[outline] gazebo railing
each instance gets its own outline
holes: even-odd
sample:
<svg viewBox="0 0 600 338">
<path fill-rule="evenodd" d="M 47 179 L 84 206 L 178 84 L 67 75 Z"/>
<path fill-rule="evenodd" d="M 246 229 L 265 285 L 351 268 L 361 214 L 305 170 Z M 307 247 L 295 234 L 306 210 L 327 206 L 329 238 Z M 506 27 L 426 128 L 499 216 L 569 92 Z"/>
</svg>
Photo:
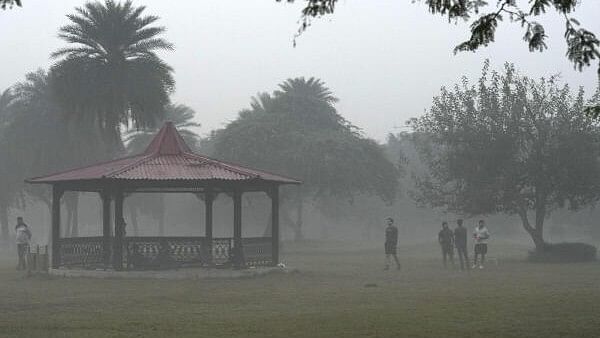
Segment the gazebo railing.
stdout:
<svg viewBox="0 0 600 338">
<path fill-rule="evenodd" d="M 206 266 L 210 265 L 210 257 L 206 240 L 204 237 L 126 237 L 124 241 L 124 265 L 129 269 L 144 269 L 180 267 L 193 266 Z"/>
<path fill-rule="evenodd" d="M 272 242 L 270 237 L 254 237 L 250 238 L 242 238 L 242 244 L 245 266 L 267 266 L 272 265 L 273 261 L 272 250 Z"/>
<path fill-rule="evenodd" d="M 60 266 L 82 268 L 91 268 L 102 267 L 104 264 L 104 246 L 103 237 L 99 236 L 95 237 L 59 238 L 59 246 L 60 250 L 58 251 Z"/>
<path fill-rule="evenodd" d="M 232 263 L 233 257 L 233 238 L 213 238 L 212 243 L 212 260 L 214 265 L 228 265 Z"/>
<path fill-rule="evenodd" d="M 182 267 L 190 267 L 227 266 L 234 264 L 234 238 L 213 238 L 211 243 L 204 237 L 124 237 L 123 246 L 123 266 L 130 270 L 163 269 Z M 84 268 L 89 269 L 105 267 L 104 237 L 93 237 L 59 238 L 59 244 L 60 266 L 71 268 Z M 272 265 L 272 242 L 270 237 L 255 237 L 251 238 L 242 238 L 242 261 L 244 266 L 267 266 Z M 112 238 L 110 248 L 112 248 Z"/>
</svg>

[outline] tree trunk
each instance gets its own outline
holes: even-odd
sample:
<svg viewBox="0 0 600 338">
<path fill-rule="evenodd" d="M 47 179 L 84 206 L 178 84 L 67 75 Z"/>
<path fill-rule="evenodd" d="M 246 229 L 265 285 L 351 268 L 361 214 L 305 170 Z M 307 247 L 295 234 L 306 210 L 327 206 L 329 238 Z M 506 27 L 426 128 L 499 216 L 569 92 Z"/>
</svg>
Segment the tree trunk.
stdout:
<svg viewBox="0 0 600 338">
<path fill-rule="evenodd" d="M 67 216 L 65 229 L 64 230 L 64 237 L 70 237 L 70 231 L 72 220 L 72 216 L 71 209 L 68 203 L 66 203 L 66 216 Z M 65 198 L 65 202 L 67 199 L 68 198 Z"/>
<path fill-rule="evenodd" d="M 67 222 L 64 233 L 65 237 L 78 237 L 78 200 L 79 194 L 76 192 L 70 192 L 64 195 L 64 200 L 66 209 L 67 217 Z"/>
<path fill-rule="evenodd" d="M 139 234 L 139 230 L 137 216 L 137 211 L 136 207 L 130 204 L 129 208 L 131 221 L 133 229 L 133 234 L 134 236 L 138 236 Z"/>
<path fill-rule="evenodd" d="M 543 238 L 543 227 L 545 215 L 545 208 L 540 208 L 544 210 L 536 210 L 536 223 L 535 228 L 530 224 L 526 210 L 523 207 L 519 212 L 519 213 L 524 229 L 528 232 L 532 239 L 535 245 L 537 251 L 544 251 L 546 247 L 546 244 Z"/>
<path fill-rule="evenodd" d="M 72 211 L 71 209 L 72 214 L 71 233 L 71 237 L 78 237 L 79 233 L 78 224 L 78 210 L 79 194 L 75 193 L 73 200 Z"/>
<path fill-rule="evenodd" d="M 5 245 L 9 243 L 9 227 L 8 210 L 8 206 L 4 204 L 0 204 L 0 228 L 1 226 L 0 235 L 0 243 L 1 245 Z"/>
<path fill-rule="evenodd" d="M 263 233 L 263 237 L 271 237 L 272 232 L 272 228 L 273 220 L 270 214 L 269 213 L 268 222 L 267 220 L 267 225 Z"/>
<path fill-rule="evenodd" d="M 165 204 L 164 197 L 161 195 L 159 198 L 159 203 L 157 213 L 158 211 L 158 226 L 159 236 L 164 236 L 165 218 Z"/>
<path fill-rule="evenodd" d="M 294 232 L 294 241 L 299 241 L 304 239 L 302 231 L 303 221 L 303 205 L 304 205 L 303 201 L 300 197 L 297 202 L 296 209 L 296 220 L 293 228 Z"/>
<path fill-rule="evenodd" d="M 52 204 L 49 202 L 45 200 L 42 201 L 47 205 L 49 218 L 51 220 L 49 226 L 47 226 L 48 231 L 47 236 L 47 243 L 49 243 L 52 237 L 52 221 L 53 213 Z"/>
</svg>

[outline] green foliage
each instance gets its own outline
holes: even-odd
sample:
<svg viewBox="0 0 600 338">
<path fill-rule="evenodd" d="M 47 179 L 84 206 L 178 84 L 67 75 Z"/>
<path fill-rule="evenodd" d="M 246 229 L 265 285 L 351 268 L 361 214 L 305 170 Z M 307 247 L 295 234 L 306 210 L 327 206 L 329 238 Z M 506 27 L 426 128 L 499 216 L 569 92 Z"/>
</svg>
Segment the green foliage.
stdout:
<svg viewBox="0 0 600 338">
<path fill-rule="evenodd" d="M 156 134 L 159 129 L 165 122 L 169 121 L 173 123 L 185 141 L 192 149 L 197 148 L 199 137 L 191 128 L 198 128 L 202 125 L 193 121 L 196 113 L 193 109 L 183 104 L 170 104 L 165 106 L 165 110 L 160 120 L 154 123 L 154 127 L 142 129 L 134 129 L 125 134 L 125 143 L 128 154 L 138 154 L 144 151 Z"/>
<path fill-rule="evenodd" d="M 549 243 L 544 246 L 544 250 L 536 250 L 529 253 L 528 259 L 533 262 L 550 263 L 563 263 L 586 262 L 596 261 L 597 249 L 594 245 L 583 243 L 566 243 Z"/>
<path fill-rule="evenodd" d="M 494 42 L 497 27 L 504 15 L 508 17 L 510 22 L 519 24 L 526 30 L 523 39 L 528 45 L 530 51 L 542 51 L 547 48 L 545 30 L 542 24 L 531 19 L 546 14 L 548 10 L 552 9 L 565 19 L 565 38 L 567 45 L 567 57 L 573 64 L 576 69 L 580 70 L 591 65 L 596 59 L 600 59 L 600 42 L 593 32 L 583 28 L 577 28 L 580 24 L 576 19 L 569 16 L 581 1 L 575 0 L 530 0 L 528 10 L 520 8 L 516 0 L 496 0 L 496 10 L 488 13 L 478 14 L 488 7 L 488 2 L 481 0 L 420 0 L 426 4 L 431 14 L 446 16 L 451 23 L 460 20 L 469 21 L 475 16 L 479 16 L 470 23 L 470 38 L 456 46 L 455 52 L 468 51 L 475 51 Z M 338 0 L 303 0 L 306 4 L 301 15 L 301 25 L 294 39 L 294 46 L 297 37 L 301 34 L 311 25 L 312 19 L 333 14 Z M 287 0 L 288 3 L 296 0 Z M 600 75 L 600 62 L 598 69 Z"/>
<path fill-rule="evenodd" d="M 516 73 L 513 65 L 507 64 L 502 74 L 495 72 L 489 73 L 487 62 L 478 84 L 473 86 L 465 79 L 451 90 L 446 88 L 434 99 L 432 108 L 426 115 L 411 122 L 415 132 L 415 140 L 424 161 L 429 167 L 429 175 L 418 177 L 418 193 L 414 196 L 423 204 L 442 207 L 464 214 L 486 214 L 500 212 L 519 215 L 525 227 L 538 246 L 543 244 L 543 221 L 549 211 L 566 205 L 574 210 L 597 200 L 600 179 L 599 138 L 597 123 L 583 113 L 585 103 L 583 89 L 575 93 L 566 85 L 560 86 L 555 78 L 535 81 Z M 535 226 L 529 223 L 528 214 L 532 210 L 535 214 Z"/>
<path fill-rule="evenodd" d="M 11 146 L 11 142 L 6 136 L 6 130 L 9 126 L 10 122 L 14 116 L 15 93 L 10 88 L 3 91 L 0 95 L 0 229 L 0 241 L 7 241 L 9 236 L 7 213 L 9 207 L 18 203 L 18 195 L 21 185 L 17 175 L 18 171 L 14 162 L 9 160 L 9 150 Z"/>
<path fill-rule="evenodd" d="M 232 122 L 225 128 L 216 132 L 212 137 L 215 156 L 227 160 L 288 175 L 303 180 L 303 190 L 317 197 L 327 195 L 341 196 L 350 199 L 354 193 L 366 193 L 375 194 L 388 201 L 393 200 L 396 194 L 398 172 L 394 165 L 387 159 L 381 147 L 374 141 L 363 137 L 356 128 L 337 113 L 334 104 L 337 100 L 323 82 L 317 79 L 294 78 L 286 80 L 272 95 L 264 93 L 252 99 L 251 108 L 240 112 L 238 119 Z"/>
<path fill-rule="evenodd" d="M 174 90 L 174 82 L 171 68 L 157 56 L 156 51 L 173 50 L 173 45 L 159 36 L 165 31 L 164 27 L 152 26 L 159 18 L 155 16 L 143 16 L 144 6 L 134 7 L 131 1 L 120 3 L 108 0 L 104 2 L 88 2 L 82 7 L 76 8 L 76 14 L 66 15 L 71 23 L 62 27 L 59 32 L 59 37 L 71 44 L 54 52 L 52 56 L 59 59 L 52 70 L 57 80 L 55 87 L 57 95 L 66 111 L 78 118 L 88 115 L 97 120 L 107 145 L 115 152 L 123 148 L 120 133 L 121 126 L 131 124 L 136 128 L 153 127 L 155 122 L 161 119 L 164 107 L 169 101 L 169 94 Z"/>
<path fill-rule="evenodd" d="M 600 81 L 599 83 L 595 93 L 584 108 L 584 111 L 586 115 L 596 120 L 600 117 Z"/>
<path fill-rule="evenodd" d="M 22 1 L 20 0 L 0 0 L 0 8 L 4 10 L 8 7 L 8 8 L 12 9 L 14 5 L 21 7 L 22 5 Z"/>
<path fill-rule="evenodd" d="M 66 169 L 72 167 L 83 165 L 107 157 L 106 152 L 100 137 L 98 126 L 94 122 L 83 119 L 65 119 L 60 105 L 55 95 L 52 85 L 53 81 L 52 76 L 41 70 L 26 75 L 26 80 L 12 87 L 16 99 L 13 105 L 13 116 L 3 135 L 6 139 L 8 144 L 6 156 L 7 162 L 12 163 L 14 172 L 11 179 L 20 184 L 24 179 Z M 29 195 L 49 203 L 48 190 L 43 187 L 26 185 L 25 188 Z"/>
</svg>

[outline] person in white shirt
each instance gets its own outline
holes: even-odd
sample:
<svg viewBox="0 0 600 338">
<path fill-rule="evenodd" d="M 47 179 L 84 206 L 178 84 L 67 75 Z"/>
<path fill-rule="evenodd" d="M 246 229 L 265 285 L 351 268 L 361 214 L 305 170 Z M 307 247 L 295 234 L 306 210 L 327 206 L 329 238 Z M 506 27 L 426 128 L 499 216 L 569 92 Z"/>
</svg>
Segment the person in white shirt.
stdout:
<svg viewBox="0 0 600 338">
<path fill-rule="evenodd" d="M 478 256 L 481 256 L 479 263 L 479 268 L 483 270 L 483 265 L 485 260 L 485 256 L 488 250 L 487 243 L 490 236 L 488 229 L 486 228 L 484 220 L 479 220 L 478 226 L 475 228 L 473 236 L 475 242 L 474 251 L 474 257 L 473 268 L 476 268 L 478 265 Z"/>
<path fill-rule="evenodd" d="M 22 270 L 26 269 L 26 265 L 25 256 L 27 254 L 29 247 L 29 243 L 31 239 L 32 235 L 31 231 L 30 231 L 28 226 L 24 222 L 22 217 L 17 217 L 17 224 L 15 227 L 16 237 L 16 241 L 18 252 L 18 264 L 17 269 Z"/>
</svg>

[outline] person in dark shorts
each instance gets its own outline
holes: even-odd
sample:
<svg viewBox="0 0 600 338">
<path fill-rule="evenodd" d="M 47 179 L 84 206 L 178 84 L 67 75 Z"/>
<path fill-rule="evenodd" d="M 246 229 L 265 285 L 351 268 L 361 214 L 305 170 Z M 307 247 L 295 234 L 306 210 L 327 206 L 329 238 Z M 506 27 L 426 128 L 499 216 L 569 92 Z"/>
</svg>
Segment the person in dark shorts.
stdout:
<svg viewBox="0 0 600 338">
<path fill-rule="evenodd" d="M 460 262 L 461 271 L 465 269 L 465 265 L 468 270 L 470 266 L 467 249 L 467 231 L 463 224 L 463 220 L 458 218 L 457 222 L 457 226 L 454 231 L 454 243 Z"/>
<path fill-rule="evenodd" d="M 488 249 L 487 243 L 490 236 L 488 229 L 485 226 L 484 220 L 480 220 L 475 230 L 473 235 L 475 242 L 474 252 L 474 257 L 473 268 L 477 268 L 478 259 L 480 255 L 479 268 L 483 270 L 483 266 Z"/>
<path fill-rule="evenodd" d="M 444 267 L 447 267 L 447 263 L 448 257 L 453 265 L 454 265 L 453 255 L 454 247 L 454 235 L 452 231 L 448 228 L 448 223 L 444 221 L 442 224 L 442 228 L 438 235 L 438 241 L 441 247 L 443 257 L 443 261 Z"/>
<path fill-rule="evenodd" d="M 25 256 L 29 251 L 29 245 L 32 235 L 32 234 L 28 226 L 24 222 L 22 217 L 17 217 L 17 223 L 15 227 L 16 237 L 16 241 L 18 253 L 18 263 L 17 270 L 26 270 L 26 260 Z"/>
<path fill-rule="evenodd" d="M 391 257 L 393 257 L 397 266 L 397 269 L 400 270 L 401 266 L 398 259 L 397 254 L 398 231 L 397 227 L 393 225 L 394 221 L 392 218 L 387 218 L 387 226 L 385 230 L 385 253 L 386 257 L 384 270 L 389 270 L 391 262 Z"/>
</svg>

